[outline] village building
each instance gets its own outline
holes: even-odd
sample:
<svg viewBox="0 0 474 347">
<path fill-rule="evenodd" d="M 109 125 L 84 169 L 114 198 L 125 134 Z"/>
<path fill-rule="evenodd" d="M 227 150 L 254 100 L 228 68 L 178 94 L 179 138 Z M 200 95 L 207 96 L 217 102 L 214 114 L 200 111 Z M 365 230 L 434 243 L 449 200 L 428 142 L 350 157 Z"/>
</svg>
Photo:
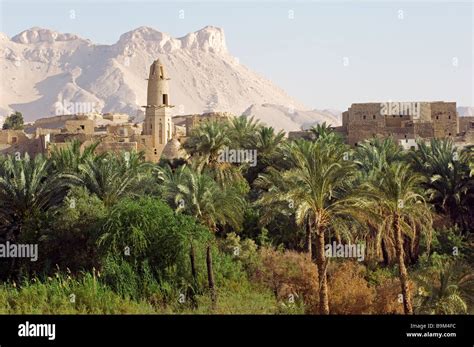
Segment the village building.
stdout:
<svg viewBox="0 0 474 347">
<path fill-rule="evenodd" d="M 163 65 L 160 61 L 156 59 L 150 67 L 147 89 L 147 102 L 145 106 L 145 117 L 143 123 L 133 123 L 127 114 L 113 113 L 100 114 L 96 113 L 61 115 L 37 119 L 33 124 L 26 124 L 23 130 L 0 130 L 0 154 L 23 155 L 27 152 L 31 157 L 41 153 L 48 155 L 55 149 L 68 147 L 70 142 L 75 140 L 81 142 L 81 149 L 98 142 L 96 153 L 113 152 L 117 153 L 134 151 L 143 152 L 146 160 L 152 162 L 157 162 L 162 158 L 170 159 L 185 158 L 186 153 L 182 146 L 187 137 L 191 134 L 192 129 L 202 122 L 208 120 L 227 121 L 232 115 L 225 112 L 213 112 L 201 114 L 181 115 L 173 117 L 173 106 L 170 101 L 169 78 Z"/>
<path fill-rule="evenodd" d="M 145 117 L 143 123 L 132 122 L 127 114 L 115 113 L 96 113 L 61 115 L 37 119 L 33 124 L 26 124 L 23 130 L 0 130 L 0 154 L 23 155 L 27 152 L 31 157 L 41 153 L 48 155 L 56 148 L 65 148 L 74 140 L 81 142 L 81 149 L 98 142 L 96 153 L 113 152 L 118 153 L 130 151 L 143 152 L 146 161 L 157 162 L 162 158 L 170 159 L 186 158 L 186 153 L 182 147 L 194 128 L 204 121 L 227 121 L 234 116 L 226 112 L 210 112 L 202 114 L 178 115 L 173 114 L 174 107 L 171 103 L 169 84 L 169 78 L 163 65 L 159 60 L 155 60 L 150 67 L 147 89 L 147 102 L 144 108 Z M 355 103 L 342 114 L 342 125 L 332 129 L 341 135 L 349 145 L 356 146 L 367 139 L 392 137 L 406 149 L 415 148 L 417 141 L 435 138 L 452 138 L 457 145 L 464 146 L 474 143 L 474 117 L 458 117 L 455 102 L 395 102 L 373 103 Z M 308 130 L 288 132 L 288 138 L 313 140 L 316 135 Z"/>
<path fill-rule="evenodd" d="M 334 127 L 333 130 L 341 135 L 347 144 L 356 146 L 366 140 L 374 138 L 384 138 L 391 137 L 406 149 L 415 148 L 418 140 L 429 140 L 433 138 L 451 138 L 459 147 L 474 143 L 474 117 L 459 117 L 456 108 L 456 102 L 393 102 L 371 103 L 355 103 L 346 111 L 342 113 L 342 126 Z M 309 139 L 313 134 L 309 131 L 289 132 L 289 139 L 304 138 Z"/>
</svg>

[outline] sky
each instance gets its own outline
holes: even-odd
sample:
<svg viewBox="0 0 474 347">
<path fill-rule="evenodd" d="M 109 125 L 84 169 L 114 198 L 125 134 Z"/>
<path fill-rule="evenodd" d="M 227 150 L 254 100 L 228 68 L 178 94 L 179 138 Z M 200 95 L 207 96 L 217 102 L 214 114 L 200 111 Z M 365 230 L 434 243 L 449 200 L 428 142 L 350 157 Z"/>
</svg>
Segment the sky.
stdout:
<svg viewBox="0 0 474 347">
<path fill-rule="evenodd" d="M 456 101 L 459 106 L 474 106 L 474 47 L 473 43 L 474 21 L 474 4 L 468 0 L 457 2 L 436 0 L 432 1 L 340 1 L 336 0 L 300 1 L 247 0 L 243 1 L 158 1 L 154 0 L 124 1 L 99 0 L 65 1 L 48 1 L 0 0 L 0 31 L 11 37 L 26 29 L 36 26 L 73 33 L 97 43 L 112 44 L 118 40 L 121 34 L 141 26 L 149 26 L 178 38 L 210 24 L 224 29 L 228 50 L 243 64 L 262 75 L 311 108 L 345 110 L 354 102 L 387 101 Z"/>
</svg>

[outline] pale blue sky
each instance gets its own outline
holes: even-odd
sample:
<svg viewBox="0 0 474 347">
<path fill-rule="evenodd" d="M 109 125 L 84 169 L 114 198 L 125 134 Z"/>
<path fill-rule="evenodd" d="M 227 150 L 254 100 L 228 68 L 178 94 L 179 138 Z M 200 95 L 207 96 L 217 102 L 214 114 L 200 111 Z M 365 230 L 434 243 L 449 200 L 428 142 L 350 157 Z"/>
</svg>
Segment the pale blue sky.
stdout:
<svg viewBox="0 0 474 347">
<path fill-rule="evenodd" d="M 150 26 L 178 37 L 208 25 L 222 27 L 225 31 L 228 48 L 243 64 L 265 76 L 310 107 L 346 109 L 353 102 L 393 100 L 407 101 L 416 100 L 436 100 L 457 101 L 459 105 L 474 106 L 473 73 L 473 6 L 471 2 L 424 1 L 415 3 L 406 1 L 389 2 L 363 1 L 245 1 L 241 2 L 197 1 L 192 2 L 83 0 L 79 1 L 46 1 L 0 0 L 0 30 L 10 36 L 33 26 L 45 27 L 62 32 L 71 32 L 98 43 L 110 44 L 116 42 L 121 34 L 140 26 Z M 70 10 L 75 10 L 76 19 L 70 19 Z M 184 10 L 185 19 L 179 19 L 179 10 Z M 294 19 L 289 19 L 289 10 L 294 11 Z"/>
</svg>

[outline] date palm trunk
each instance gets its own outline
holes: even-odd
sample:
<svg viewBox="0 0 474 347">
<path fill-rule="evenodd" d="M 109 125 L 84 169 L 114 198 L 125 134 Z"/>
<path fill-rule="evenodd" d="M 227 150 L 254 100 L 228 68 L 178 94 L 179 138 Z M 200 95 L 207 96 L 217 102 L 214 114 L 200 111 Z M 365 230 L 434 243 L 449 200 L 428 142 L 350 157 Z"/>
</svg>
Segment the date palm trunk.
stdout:
<svg viewBox="0 0 474 347">
<path fill-rule="evenodd" d="M 208 283 L 211 297 L 212 307 L 215 308 L 217 300 L 214 277 L 213 269 L 213 265 L 212 254 L 211 244 L 208 244 L 206 252 L 206 263 L 207 265 Z"/>
<path fill-rule="evenodd" d="M 402 235 L 401 230 L 400 221 L 400 217 L 398 213 L 395 212 L 393 224 L 394 222 L 395 243 L 396 255 L 399 267 L 399 276 L 401 287 L 402 294 L 403 298 L 403 302 L 404 310 L 405 314 L 413 314 L 413 309 L 411 301 L 411 296 L 408 283 L 409 281 L 407 269 L 405 263 L 404 248 Z"/>
<path fill-rule="evenodd" d="M 388 266 L 392 264 L 392 257 L 390 251 L 389 246 L 385 240 L 382 240 L 382 250 L 383 262 L 384 266 Z"/>
<path fill-rule="evenodd" d="M 311 225 L 312 224 L 308 223 L 306 233 L 307 248 L 307 252 L 309 256 L 310 260 L 312 260 L 312 254 L 313 256 L 312 249 L 312 230 Z"/>
<path fill-rule="evenodd" d="M 197 275 L 195 257 L 195 252 L 194 245 L 195 244 L 191 243 L 190 253 L 189 255 L 190 257 L 191 271 L 194 284 L 198 283 L 197 282 Z"/>
<path fill-rule="evenodd" d="M 317 247 L 316 262 L 318 270 L 319 280 L 319 311 L 321 315 L 329 315 L 328 289 L 327 283 L 326 262 L 325 252 L 324 233 L 324 229 L 319 226 L 316 235 L 316 245 Z"/>
<path fill-rule="evenodd" d="M 16 257 L 12 257 L 11 259 L 9 268 L 8 273 L 6 277 L 9 278 L 13 279 L 17 282 L 20 282 L 20 274 L 17 268 L 18 267 L 17 263 L 17 259 Z M 18 222 L 18 224 L 12 228 L 12 232 L 8 234 L 7 235 L 6 239 L 11 243 L 15 243 L 22 232 L 22 226 L 21 222 Z"/>
<path fill-rule="evenodd" d="M 419 255 L 419 250 L 421 233 L 418 227 L 415 224 L 414 229 L 415 227 L 413 246 L 412 244 L 411 259 L 411 263 L 414 264 L 418 261 Z"/>
</svg>

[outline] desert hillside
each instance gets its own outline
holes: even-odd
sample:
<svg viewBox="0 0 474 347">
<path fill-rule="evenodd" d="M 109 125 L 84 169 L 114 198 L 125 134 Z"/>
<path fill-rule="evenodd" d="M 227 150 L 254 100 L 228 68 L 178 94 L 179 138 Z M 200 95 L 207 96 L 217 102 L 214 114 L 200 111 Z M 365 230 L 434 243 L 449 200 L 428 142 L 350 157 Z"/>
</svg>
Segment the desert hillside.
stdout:
<svg viewBox="0 0 474 347">
<path fill-rule="evenodd" d="M 10 38 L 0 32 L 0 70 L 2 74 L 1 85 L 0 116 L 4 116 L 14 110 L 22 111 L 27 121 L 54 115 L 72 109 L 72 112 L 91 109 L 101 112 L 125 112 L 140 119 L 142 114 L 141 108 L 146 102 L 146 80 L 150 64 L 159 57 L 166 66 L 171 80 L 171 103 L 176 105 L 175 114 L 186 114 L 210 111 L 227 111 L 237 115 L 246 112 L 279 129 L 294 130 L 302 126 L 324 121 L 335 123 L 337 119 L 329 113 L 310 110 L 270 81 L 247 68 L 228 52 L 223 29 L 209 26 L 180 38 L 174 38 L 167 34 L 148 27 L 141 27 L 123 34 L 114 45 L 99 45 L 73 34 L 59 33 L 48 29 L 32 28 Z M 269 114 L 270 109 L 263 105 L 273 105 L 274 114 Z"/>
</svg>

